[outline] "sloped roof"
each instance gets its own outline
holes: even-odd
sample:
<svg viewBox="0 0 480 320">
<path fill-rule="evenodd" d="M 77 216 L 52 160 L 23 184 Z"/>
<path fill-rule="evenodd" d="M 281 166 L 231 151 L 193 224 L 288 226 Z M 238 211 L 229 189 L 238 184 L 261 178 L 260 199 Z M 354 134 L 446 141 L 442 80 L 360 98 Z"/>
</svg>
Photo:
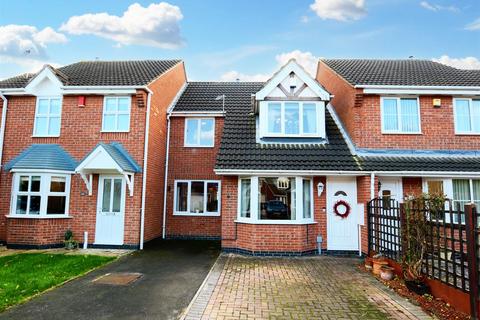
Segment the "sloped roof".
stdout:
<svg viewBox="0 0 480 320">
<path fill-rule="evenodd" d="M 480 172 L 480 157 L 433 157 L 407 156 L 403 157 L 395 156 L 368 156 L 366 157 L 360 157 L 364 171 L 409 172 Z"/>
<path fill-rule="evenodd" d="M 412 86 L 480 86 L 480 70 L 466 70 L 458 69 L 439 63 L 428 60 L 406 59 L 408 60 L 386 60 L 364 59 L 321 59 L 321 61 L 351 84 L 354 85 L 389 85 Z"/>
<path fill-rule="evenodd" d="M 123 146 L 121 143 L 113 142 L 109 144 L 105 143 L 100 143 L 87 154 L 82 160 L 78 166 L 82 166 L 82 163 L 96 150 L 101 146 L 118 165 L 123 171 L 138 173 L 142 171 L 140 166 L 138 164 Z"/>
<path fill-rule="evenodd" d="M 85 61 L 72 64 L 57 68 L 49 66 L 63 84 L 69 86 L 141 86 L 146 85 L 180 62 L 182 60 L 141 60 L 133 61 Z M 37 75 L 36 74 L 24 74 L 0 81 L 0 88 L 23 88 Z"/>
<path fill-rule="evenodd" d="M 257 143 L 256 136 L 256 125 L 255 116 L 251 114 L 252 110 L 252 96 L 263 87 L 264 83 L 256 82 L 190 82 L 172 111 L 222 111 L 222 100 L 215 101 L 215 97 L 225 94 L 225 107 L 226 113 L 222 138 L 219 152 L 217 156 L 216 169 L 257 170 L 311 170 L 360 171 L 358 165 L 330 114 L 326 111 L 326 130 L 328 142 L 324 143 L 279 144 L 265 144 Z"/>
<path fill-rule="evenodd" d="M 60 146 L 56 144 L 33 144 L 22 152 L 22 153 L 5 165 L 5 170 L 20 169 L 42 169 L 68 171 L 74 171 L 77 164 L 76 160 Z"/>
</svg>

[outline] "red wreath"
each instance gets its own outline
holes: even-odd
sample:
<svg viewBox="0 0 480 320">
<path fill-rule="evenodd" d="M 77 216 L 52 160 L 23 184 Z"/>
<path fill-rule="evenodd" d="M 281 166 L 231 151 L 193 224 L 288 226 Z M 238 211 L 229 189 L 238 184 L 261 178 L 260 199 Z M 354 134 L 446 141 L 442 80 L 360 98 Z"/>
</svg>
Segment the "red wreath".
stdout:
<svg viewBox="0 0 480 320">
<path fill-rule="evenodd" d="M 351 209 L 350 204 L 343 200 L 340 200 L 336 202 L 333 208 L 335 214 L 343 219 L 347 218 L 350 213 Z M 340 213 L 338 210 L 338 209 L 340 206 L 344 206 L 345 207 L 345 211 L 344 213 Z"/>
</svg>

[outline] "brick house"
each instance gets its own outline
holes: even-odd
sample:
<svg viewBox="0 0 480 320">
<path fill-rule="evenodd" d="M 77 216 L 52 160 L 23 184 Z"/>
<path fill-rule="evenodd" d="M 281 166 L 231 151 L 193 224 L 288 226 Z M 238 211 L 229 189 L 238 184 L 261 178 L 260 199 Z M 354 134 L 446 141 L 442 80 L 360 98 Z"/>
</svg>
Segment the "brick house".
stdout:
<svg viewBox="0 0 480 320">
<path fill-rule="evenodd" d="M 0 241 L 5 242 L 11 247 L 44 247 L 61 245 L 66 229 L 72 230 L 76 239 L 81 243 L 86 239 L 90 245 L 140 248 L 145 241 L 161 236 L 162 225 L 161 214 L 163 194 L 163 179 L 166 154 L 166 111 L 186 81 L 183 62 L 178 60 L 159 61 L 96 61 L 75 63 L 57 69 L 47 65 L 37 74 L 26 74 L 0 81 L 2 105 L 2 129 L 0 133 L 0 191 Z"/>
<path fill-rule="evenodd" d="M 190 82 L 170 111 L 171 126 L 164 237 L 219 238 L 224 250 L 257 254 L 307 254 L 315 251 L 319 240 L 323 249 L 331 251 L 348 251 L 363 252 L 367 251 L 366 202 L 377 196 L 400 201 L 410 194 L 430 191 L 443 192 L 458 206 L 472 201 L 480 204 L 479 150 L 480 118 L 480 71 L 460 70 L 429 61 L 415 60 L 320 60 L 315 80 L 291 60 L 266 83 Z"/>
</svg>

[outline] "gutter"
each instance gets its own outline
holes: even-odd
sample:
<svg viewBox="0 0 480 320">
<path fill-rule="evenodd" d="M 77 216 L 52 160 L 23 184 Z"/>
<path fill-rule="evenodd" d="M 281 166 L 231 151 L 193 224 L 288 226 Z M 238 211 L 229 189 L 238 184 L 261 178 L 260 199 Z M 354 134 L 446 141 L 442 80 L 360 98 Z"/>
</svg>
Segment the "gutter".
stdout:
<svg viewBox="0 0 480 320">
<path fill-rule="evenodd" d="M 3 152 L 4 140 L 5 132 L 6 118 L 7 112 L 8 102 L 7 98 L 2 94 L 4 93 L 0 91 L 0 97 L 3 101 L 2 113 L 0 127 L 0 173 L 2 168 Z"/>
<path fill-rule="evenodd" d="M 140 231 L 140 250 L 143 250 L 144 242 L 144 234 L 145 212 L 146 191 L 147 173 L 148 158 L 149 136 L 149 126 L 151 103 L 151 97 L 153 93 L 150 89 L 145 87 L 145 89 L 148 93 L 147 102 L 146 125 L 145 126 L 145 136 L 144 141 L 145 145 L 144 150 L 144 159 L 142 175 L 143 175 L 142 184 L 141 212 Z"/>
</svg>

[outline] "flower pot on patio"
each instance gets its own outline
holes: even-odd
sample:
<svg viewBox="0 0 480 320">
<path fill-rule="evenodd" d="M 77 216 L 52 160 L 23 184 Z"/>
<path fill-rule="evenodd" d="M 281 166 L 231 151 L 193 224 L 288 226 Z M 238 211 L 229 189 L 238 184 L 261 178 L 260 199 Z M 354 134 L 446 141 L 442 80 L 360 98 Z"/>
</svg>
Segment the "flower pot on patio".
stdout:
<svg viewBox="0 0 480 320">
<path fill-rule="evenodd" d="M 383 259 L 373 259 L 373 274 L 378 276 L 379 275 L 380 275 L 382 265 L 383 266 L 388 266 L 388 261 L 387 261 Z"/>
<path fill-rule="evenodd" d="M 389 281 L 393 279 L 394 277 L 394 270 L 392 267 L 388 266 L 382 266 L 380 269 L 380 275 L 381 279 Z"/>
<path fill-rule="evenodd" d="M 373 258 L 371 257 L 366 257 L 364 263 L 366 270 L 371 271 L 373 267 Z"/>
</svg>

